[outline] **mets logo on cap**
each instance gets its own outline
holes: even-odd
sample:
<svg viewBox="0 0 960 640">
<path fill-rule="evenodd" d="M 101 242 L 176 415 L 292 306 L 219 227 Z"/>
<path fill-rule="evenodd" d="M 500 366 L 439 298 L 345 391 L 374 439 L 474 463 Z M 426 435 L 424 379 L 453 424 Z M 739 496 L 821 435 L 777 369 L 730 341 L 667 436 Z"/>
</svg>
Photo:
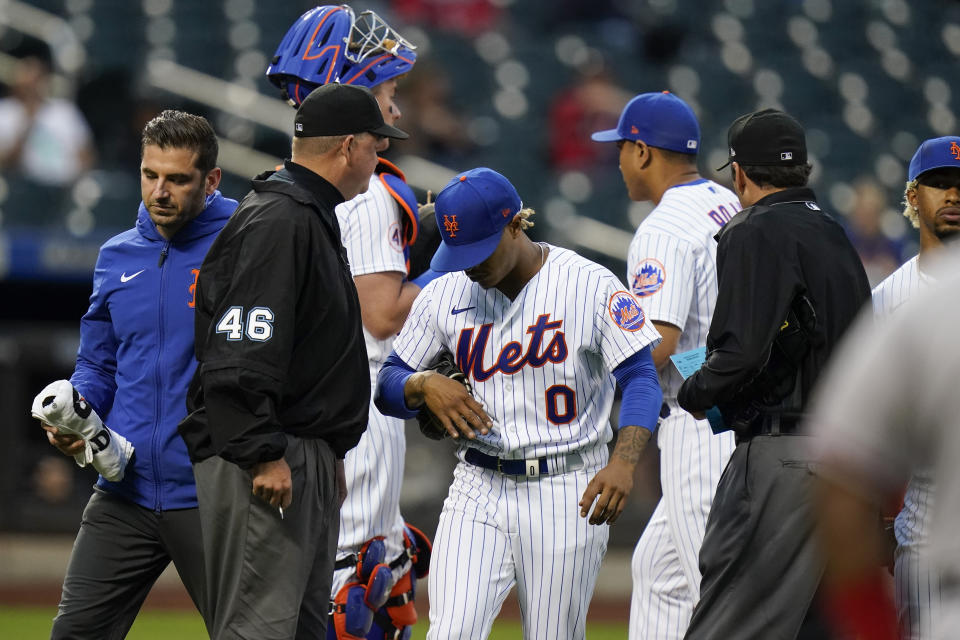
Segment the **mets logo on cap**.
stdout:
<svg viewBox="0 0 960 640">
<path fill-rule="evenodd" d="M 657 260 L 650 257 L 639 262 L 634 272 L 631 287 L 634 294 L 641 297 L 649 296 L 658 292 L 662 287 L 665 280 L 665 267 Z"/>
<path fill-rule="evenodd" d="M 454 238 L 460 229 L 456 214 L 449 215 L 445 214 L 443 216 L 443 221 L 444 229 L 450 238 Z"/>
<path fill-rule="evenodd" d="M 645 322 L 645 315 L 637 300 L 630 292 L 624 291 L 616 291 L 610 298 L 608 306 L 611 317 L 618 326 L 627 331 L 633 332 L 642 328 Z"/>
</svg>

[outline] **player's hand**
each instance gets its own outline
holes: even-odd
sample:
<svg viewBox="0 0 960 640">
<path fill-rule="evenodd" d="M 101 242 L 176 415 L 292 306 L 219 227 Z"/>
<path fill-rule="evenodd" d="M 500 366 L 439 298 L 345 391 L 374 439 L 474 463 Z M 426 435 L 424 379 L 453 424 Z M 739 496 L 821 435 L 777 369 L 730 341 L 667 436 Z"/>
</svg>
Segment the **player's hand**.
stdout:
<svg viewBox="0 0 960 640">
<path fill-rule="evenodd" d="M 609 462 L 589 483 L 579 504 L 581 517 L 587 517 L 591 507 L 596 502 L 588 522 L 593 525 L 605 524 L 613 524 L 624 510 L 627 499 L 633 487 L 633 481 L 636 465 L 652 434 L 649 430 L 636 426 L 624 426 L 618 433 L 616 446 Z"/>
<path fill-rule="evenodd" d="M 492 418 L 483 410 L 483 405 L 474 398 L 461 383 L 434 372 L 421 372 L 415 375 L 422 376 L 421 388 L 423 401 L 434 415 L 441 421 L 452 438 L 459 438 L 461 434 L 468 439 L 475 439 L 477 434 L 486 435 L 493 424 Z"/>
<path fill-rule="evenodd" d="M 252 467 L 252 493 L 275 508 L 286 509 L 291 504 L 293 495 L 291 471 L 284 458 L 271 461 L 258 463 Z"/>
<path fill-rule="evenodd" d="M 634 465 L 613 457 L 606 467 L 600 470 L 588 485 L 579 504 L 581 517 L 586 517 L 592 504 L 594 509 L 590 514 L 589 521 L 590 525 L 613 524 L 623 511 L 628 497 L 633 487 Z"/>
<path fill-rule="evenodd" d="M 74 434 L 60 433 L 57 427 L 41 422 L 41 426 L 45 430 L 48 441 L 62 453 L 68 456 L 73 456 L 82 452 L 85 448 L 85 443 L 82 438 Z"/>
</svg>

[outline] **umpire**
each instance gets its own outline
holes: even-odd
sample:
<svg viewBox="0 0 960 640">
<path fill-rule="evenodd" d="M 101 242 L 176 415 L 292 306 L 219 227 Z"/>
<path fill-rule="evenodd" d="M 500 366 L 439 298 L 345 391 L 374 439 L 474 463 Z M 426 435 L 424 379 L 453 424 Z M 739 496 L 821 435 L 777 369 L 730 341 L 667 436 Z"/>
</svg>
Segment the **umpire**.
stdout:
<svg viewBox="0 0 960 640">
<path fill-rule="evenodd" d="M 339 517 L 344 490 L 343 457 L 359 441 L 367 421 L 370 387 L 358 300 L 333 207 L 365 191 L 377 162 L 376 147 L 384 137 L 406 138 L 406 133 L 384 123 L 378 103 L 367 88 L 329 83 L 310 94 L 297 110 L 291 159 L 279 171 L 261 175 L 206 256 L 197 282 L 196 345 L 199 365 L 188 395 L 188 416 L 179 427 L 194 464 L 214 638 L 300 639 L 325 637 Z"/>
<path fill-rule="evenodd" d="M 700 553 L 701 595 L 685 638 L 822 638 L 822 629 L 811 605 L 823 571 L 823 562 L 814 547 L 809 499 L 812 475 L 804 438 L 797 429 L 809 393 L 836 343 L 871 295 L 863 266 L 840 225 L 822 210 L 806 184 L 810 173 L 803 128 L 793 117 L 768 108 L 737 118 L 728 133 L 733 186 L 744 208 L 717 234 L 718 299 L 707 338 L 707 361 L 680 387 L 678 404 L 693 414 L 707 415 L 715 432 L 735 430 L 737 445 L 717 488 Z"/>
</svg>

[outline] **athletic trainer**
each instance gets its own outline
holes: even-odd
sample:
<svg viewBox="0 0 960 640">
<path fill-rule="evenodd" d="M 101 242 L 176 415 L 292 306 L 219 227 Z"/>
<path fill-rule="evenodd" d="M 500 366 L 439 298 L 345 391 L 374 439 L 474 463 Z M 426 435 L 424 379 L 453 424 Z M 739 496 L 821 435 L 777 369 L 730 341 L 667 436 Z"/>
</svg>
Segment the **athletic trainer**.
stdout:
<svg viewBox="0 0 960 640">
<path fill-rule="evenodd" d="M 222 172 L 216 167 L 219 142 L 205 118 L 169 109 L 147 123 L 142 133 L 140 175 L 142 198 L 135 227 L 107 241 L 101 248 L 95 268 L 90 306 L 82 320 L 80 346 L 71 382 L 79 394 L 78 405 L 85 410 L 83 399 L 113 430 L 133 444 L 134 454 L 116 483 L 100 477 L 87 504 L 65 576 L 62 595 L 51 638 L 92 639 L 124 638 L 154 582 L 171 561 L 209 628 L 211 614 L 206 604 L 196 487 L 186 449 L 176 426 L 186 414 L 185 397 L 197 363 L 194 357 L 194 313 L 197 276 L 204 256 L 238 204 L 217 191 Z M 85 449 L 85 442 L 45 424 L 50 442 L 68 456 Z"/>
</svg>

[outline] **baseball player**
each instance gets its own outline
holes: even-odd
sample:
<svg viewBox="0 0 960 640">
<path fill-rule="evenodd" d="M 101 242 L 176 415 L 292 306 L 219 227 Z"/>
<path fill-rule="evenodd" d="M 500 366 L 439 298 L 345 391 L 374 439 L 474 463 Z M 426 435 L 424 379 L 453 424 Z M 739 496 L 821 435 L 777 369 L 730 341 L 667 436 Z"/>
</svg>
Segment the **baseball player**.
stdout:
<svg viewBox="0 0 960 640">
<path fill-rule="evenodd" d="M 904 196 L 904 214 L 920 232 L 920 252 L 874 288 L 873 294 L 874 312 L 879 317 L 889 316 L 920 289 L 931 283 L 932 277 L 922 269 L 924 264 L 960 231 L 960 137 L 949 136 L 923 141 L 911 161 Z M 934 481 L 927 471 L 918 471 L 911 476 L 901 509 L 895 520 L 894 531 L 897 542 L 894 566 L 897 611 L 903 637 L 910 639 L 929 638 L 930 620 L 937 615 L 940 604 L 940 582 L 933 574 L 923 552 L 927 545 L 928 518 Z"/>
<path fill-rule="evenodd" d="M 639 540 L 632 559 L 633 590 L 629 631 L 631 639 L 682 639 L 699 596 L 700 576 L 698 557 L 707 517 L 717 484 L 735 444 L 733 433 L 713 435 L 706 420 L 697 420 L 677 405 L 676 394 L 683 379 L 669 360 L 670 355 L 704 346 L 717 295 L 715 233 L 741 208 L 736 194 L 698 175 L 696 163 L 701 135 L 696 117 L 687 104 L 669 92 L 639 94 L 624 109 L 615 129 L 593 133 L 594 141 L 618 143 L 620 169 L 632 200 L 650 200 L 657 206 L 640 225 L 629 247 L 627 281 L 664 340 L 652 352 L 661 379 L 665 400 L 664 416 L 656 434 L 660 453 L 660 473 L 663 496 Z"/>
<path fill-rule="evenodd" d="M 439 520 L 429 579 L 430 627 L 426 638 L 486 638 L 508 592 L 516 585 L 526 638 L 584 638 L 587 610 L 608 538 L 608 528 L 592 526 L 616 521 L 624 506 L 640 451 L 657 419 L 662 398 L 649 350 L 661 339 L 632 294 L 609 271 L 569 250 L 531 241 L 523 230 L 532 224 L 513 186 L 502 175 L 484 167 L 458 174 L 437 196 L 435 214 L 443 240 L 430 266 L 447 274 L 425 286 L 378 377 L 376 405 L 389 416 L 410 417 L 426 406 L 457 440 L 459 463 Z M 452 353 L 474 389 L 472 397 L 461 383 L 425 369 L 443 349 Z M 613 437 L 608 421 L 616 382 L 624 391 L 617 444 L 609 461 L 606 443 Z"/>
<path fill-rule="evenodd" d="M 386 609 L 373 619 L 367 635 L 371 639 L 398 632 L 417 621 L 413 600 L 415 576 L 409 576 L 416 537 L 424 554 L 430 545 L 418 530 L 407 526 L 398 508 L 406 451 L 403 421 L 383 415 L 371 403 L 367 428 L 357 447 L 347 453 L 344 463 L 348 496 L 341 509 L 336 569 L 332 591 L 334 598 L 355 579 L 358 555 L 372 539 L 382 538 L 386 563 L 391 567 L 396 583 Z M 417 202 L 401 171 L 387 160 L 380 158 L 377 172 L 371 178 L 367 191 L 335 208 L 360 302 L 372 386 L 422 285 L 437 274 L 428 271 L 413 281 L 407 280 L 410 250 L 418 235 Z M 395 101 L 398 79 L 411 69 L 416 60 L 415 47 L 371 11 L 356 14 L 348 5 L 319 6 L 305 13 L 287 32 L 267 73 L 292 104 L 297 104 L 316 87 L 332 81 L 369 87 L 379 103 L 385 123 L 394 124 L 402 115 Z M 387 150 L 390 138 L 382 138 L 378 153 Z M 327 629 L 332 638 L 336 624 L 330 624 Z M 366 612 L 348 613 L 368 618 Z"/>
<path fill-rule="evenodd" d="M 957 392 L 960 357 L 957 322 L 960 312 L 960 257 L 953 247 L 923 261 L 926 274 L 935 269 L 936 279 L 922 287 L 890 317 L 876 323 L 865 317 L 852 329 L 819 387 L 810 422 L 819 459 L 818 475 L 822 485 L 818 495 L 823 547 L 828 563 L 826 598 L 836 626 L 847 633 L 841 636 L 882 640 L 907 637 L 943 640 L 956 638 L 960 622 L 960 601 L 955 586 L 960 575 L 957 531 L 960 512 L 960 468 L 956 463 L 960 448 L 960 431 L 957 427 L 960 396 Z M 919 551 L 933 596 L 928 610 L 910 610 L 912 627 L 898 634 L 894 609 L 875 559 L 883 543 L 876 522 L 876 505 L 895 497 L 910 476 L 913 488 L 918 468 L 936 478 L 935 500 L 926 503 L 922 526 L 923 546 Z M 956 175 L 946 192 L 960 190 Z"/>
</svg>

